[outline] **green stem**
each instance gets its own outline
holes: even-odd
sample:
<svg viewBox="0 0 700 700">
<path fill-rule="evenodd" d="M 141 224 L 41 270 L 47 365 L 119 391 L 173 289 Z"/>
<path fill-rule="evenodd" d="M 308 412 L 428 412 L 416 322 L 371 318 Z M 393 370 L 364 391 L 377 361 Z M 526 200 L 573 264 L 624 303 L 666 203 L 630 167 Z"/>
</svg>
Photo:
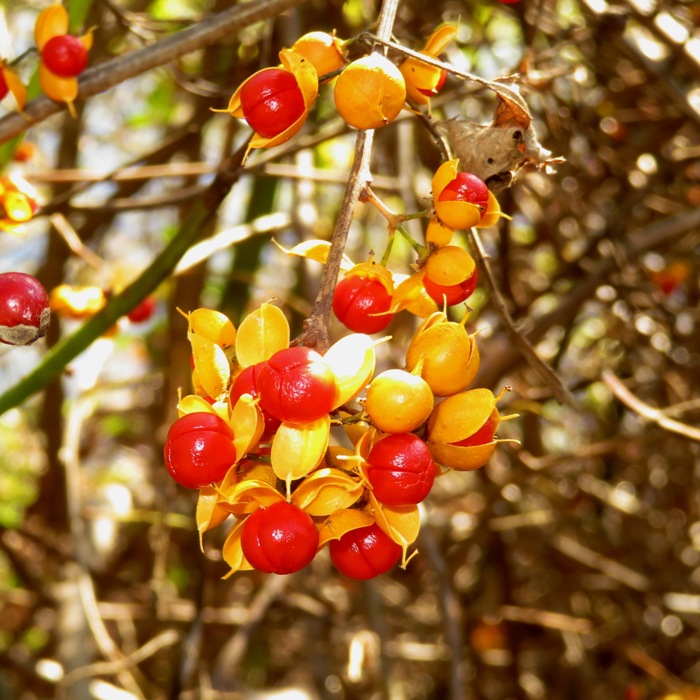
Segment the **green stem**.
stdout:
<svg viewBox="0 0 700 700">
<path fill-rule="evenodd" d="M 70 362 L 124 315 L 137 305 L 162 282 L 168 277 L 186 251 L 202 234 L 241 171 L 240 163 L 245 149 L 240 149 L 229 160 L 228 167 L 222 170 L 202 196 L 194 205 L 177 234 L 142 274 L 72 335 L 61 340 L 46 354 L 43 360 L 32 372 L 13 387 L 0 396 L 0 415 L 21 403 L 59 377 Z"/>
<path fill-rule="evenodd" d="M 424 259 L 428 256 L 430 251 L 427 247 L 420 244 L 414 239 L 404 227 L 400 225 L 396 227 L 396 231 L 405 239 L 418 255 L 420 260 Z"/>
<path fill-rule="evenodd" d="M 385 250 L 382 256 L 379 265 L 386 267 L 389 258 L 392 251 L 393 247 L 396 237 L 396 232 L 394 228 L 389 228 L 388 233 L 388 238 Z"/>
</svg>

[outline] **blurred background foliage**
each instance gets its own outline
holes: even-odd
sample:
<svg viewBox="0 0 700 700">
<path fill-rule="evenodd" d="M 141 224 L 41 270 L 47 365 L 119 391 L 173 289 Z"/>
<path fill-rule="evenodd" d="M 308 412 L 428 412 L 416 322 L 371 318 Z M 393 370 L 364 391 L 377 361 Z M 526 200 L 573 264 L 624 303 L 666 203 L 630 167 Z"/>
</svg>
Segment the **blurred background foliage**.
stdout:
<svg viewBox="0 0 700 700">
<path fill-rule="evenodd" d="M 66 368 L 63 379 L 0 418 L 0 698 L 301 698 L 668 699 L 700 697 L 700 453 L 691 433 L 698 423 L 700 191 L 700 6 L 692 0 L 522 0 L 511 5 L 491 0 L 401 0 L 394 32 L 395 40 L 417 49 L 440 22 L 460 20 L 458 39 L 443 56 L 457 67 L 490 78 L 516 73 L 543 146 L 567 160 L 552 173 L 525 167 L 499 201 L 512 218 L 482 233 L 494 274 L 516 326 L 571 391 L 573 402 L 562 405 L 524 359 L 483 284 L 471 299 L 470 330 L 478 330 L 482 367 L 476 386 L 512 387 L 501 412 L 521 414 L 498 433 L 522 445 L 502 444 L 485 470 L 441 477 L 426 504 L 418 554 L 407 567 L 365 584 L 344 580 L 322 555 L 306 571 L 282 578 L 242 572 L 223 582 L 222 533 L 210 532 L 200 553 L 193 519 L 194 497 L 166 479 L 160 456 L 164 434 L 174 417 L 177 388 L 190 386 L 185 321 L 176 310 L 209 306 L 227 312 L 235 323 L 259 303 L 274 298 L 286 309 L 295 333 L 310 311 L 319 278 L 318 265 L 287 258 L 272 244 L 331 237 L 352 158 L 355 134 L 336 117 L 330 88 L 324 87 L 301 135 L 275 152 L 256 152 L 201 239 L 210 242 L 204 261 L 179 268 L 157 291 L 157 313 L 143 325 L 121 322 Z M 176 231 L 222 161 L 250 133 L 245 124 L 210 109 L 224 107 L 236 86 L 256 69 L 277 63 L 277 52 L 308 30 L 333 30 L 346 39 L 372 26 L 379 9 L 376 0 L 313 0 L 78 104 L 78 119 L 62 113 L 30 128 L 13 146 L 9 169 L 37 186 L 44 206 L 20 236 L 2 232 L 1 270 L 34 272 L 49 290 L 62 282 L 118 290 L 136 277 Z M 97 0 L 69 5 L 96 32 L 91 64 L 141 48 L 229 6 L 229 0 Z M 372 163 L 375 190 L 397 213 L 425 209 L 439 152 L 422 122 L 408 114 L 376 134 Z M 451 77 L 432 108 L 433 116 L 490 121 L 495 97 L 479 85 Z M 46 3 L 28 0 L 4 5 L 0 27 L 0 48 L 10 61 L 31 46 L 34 20 Z M 46 342 L 0 351 L 0 390 L 7 389 L 39 362 L 46 349 L 79 325 L 55 319 Z M 353 222 L 347 254 L 359 261 L 385 245 L 385 221 L 361 204 Z M 416 320 L 402 313 L 392 324 L 383 362 L 399 367 Z M 100 260 L 97 266 L 71 251 L 56 227 L 57 215 Z M 411 251 L 398 244 L 391 267 L 410 273 Z M 19 71 L 28 80 L 36 64 L 30 55 Z M 420 240 L 424 224 L 413 220 L 410 231 Z M 675 433 L 658 424 L 675 419 Z"/>
</svg>

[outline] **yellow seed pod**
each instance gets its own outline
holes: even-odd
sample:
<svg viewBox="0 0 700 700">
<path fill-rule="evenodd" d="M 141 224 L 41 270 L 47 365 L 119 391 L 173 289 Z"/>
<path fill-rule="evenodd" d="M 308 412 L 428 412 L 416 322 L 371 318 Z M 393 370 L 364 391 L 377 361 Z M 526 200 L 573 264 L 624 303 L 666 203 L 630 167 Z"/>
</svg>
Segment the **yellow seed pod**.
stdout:
<svg viewBox="0 0 700 700">
<path fill-rule="evenodd" d="M 190 331 L 210 340 L 224 349 L 234 346 L 236 337 L 236 329 L 232 322 L 222 313 L 215 310 L 204 308 L 199 308 L 187 314 L 187 317 Z"/>
<path fill-rule="evenodd" d="M 190 333 L 189 338 L 192 348 L 192 354 L 198 379 L 207 395 L 214 399 L 218 399 L 229 387 L 231 372 L 230 364 L 222 348 L 206 338 Z"/>
<path fill-rule="evenodd" d="M 290 50 L 305 57 L 316 70 L 319 78 L 329 73 L 339 70 L 345 63 L 343 48 L 343 42 L 334 35 L 319 31 L 312 31 L 298 38 Z"/>
<path fill-rule="evenodd" d="M 417 505 L 401 506 L 390 506 L 379 502 L 371 491 L 369 495 L 373 514 L 379 527 L 395 542 L 402 547 L 402 561 L 401 566 L 405 568 L 408 561 L 407 552 L 408 547 L 417 539 L 420 528 L 420 514 Z"/>
<path fill-rule="evenodd" d="M 211 486 L 205 486 L 199 490 L 199 494 L 196 509 L 196 520 L 200 544 L 200 548 L 203 552 L 203 536 L 204 532 L 217 526 L 230 516 L 230 512 L 221 506 L 219 500 L 219 495 L 215 487 Z"/>
<path fill-rule="evenodd" d="M 412 432 L 424 423 L 433 410 L 434 400 L 431 388 L 423 378 L 400 369 L 391 369 L 377 375 L 368 386 L 365 404 L 365 408 L 375 426 L 384 433 Z"/>
<path fill-rule="evenodd" d="M 330 367 L 335 377 L 337 390 L 333 407 L 334 409 L 352 400 L 364 390 L 374 373 L 376 361 L 375 344 L 371 337 L 365 334 L 355 333 L 344 337 L 331 346 L 324 356 L 324 360 Z"/>
<path fill-rule="evenodd" d="M 246 521 L 242 520 L 234 525 L 229 532 L 222 548 L 222 556 L 224 560 L 229 566 L 231 570 L 222 578 L 226 579 L 238 571 L 250 570 L 253 568 L 246 559 L 242 552 L 241 539 L 242 529 Z"/>
<path fill-rule="evenodd" d="M 500 206 L 497 199 L 493 193 L 489 190 L 487 207 L 482 215 L 480 221 L 474 226 L 477 228 L 486 228 L 495 225 L 500 218 L 510 219 L 512 218 L 501 211 Z"/>
<path fill-rule="evenodd" d="M 365 490 L 359 480 L 344 472 L 337 469 L 325 467 L 314 471 L 301 482 L 294 490 L 290 501 L 313 517 L 319 516 L 325 517 L 340 509 L 348 508 L 360 498 Z"/>
<path fill-rule="evenodd" d="M 438 285 L 447 286 L 457 285 L 471 277 L 475 269 L 475 261 L 467 251 L 458 246 L 445 246 L 434 251 L 429 255 L 425 263 L 425 273 L 430 280 Z"/>
<path fill-rule="evenodd" d="M 328 516 L 321 525 L 319 531 L 319 548 L 331 541 L 339 539 L 345 534 L 353 530 L 370 526 L 376 521 L 369 513 L 355 509 L 346 509 L 337 510 Z"/>
<path fill-rule="evenodd" d="M 479 368 L 479 354 L 474 336 L 470 336 L 462 324 L 443 320 L 445 315 L 439 312 L 423 322 L 412 339 L 407 350 L 406 367 L 409 371 L 413 371 L 421 360 L 423 361 L 420 373 L 436 396 L 450 396 L 463 390 L 474 380 Z"/>
<path fill-rule="evenodd" d="M 306 476 L 320 464 L 324 457 L 329 440 L 330 432 L 330 416 L 326 415 L 316 421 L 302 425 L 298 424 L 283 422 L 275 434 L 272 442 L 271 455 L 272 467 L 277 477 L 286 482 L 289 493 L 292 481 Z"/>
<path fill-rule="evenodd" d="M 267 360 L 277 351 L 288 347 L 290 336 L 289 325 L 285 316 L 280 308 L 270 303 L 263 303 L 260 307 L 244 318 L 239 327 L 235 340 L 236 357 L 240 366 L 244 368 Z"/>
<path fill-rule="evenodd" d="M 451 241 L 454 235 L 454 230 L 443 224 L 437 217 L 433 217 L 428 224 L 425 236 L 426 243 L 431 244 L 436 247 L 442 247 L 448 245 Z"/>
<path fill-rule="evenodd" d="M 491 457 L 496 447 L 496 441 L 484 444 L 464 447 L 451 444 L 442 443 L 428 442 L 428 446 L 431 452 L 434 461 L 446 467 L 460 471 L 471 471 L 483 467 Z"/>
<path fill-rule="evenodd" d="M 431 442 L 456 443 L 469 437 L 482 427 L 492 414 L 496 404 L 496 398 L 491 390 L 484 388 L 476 388 L 450 396 L 436 406 L 428 422 L 428 437 Z"/>
<path fill-rule="evenodd" d="M 359 129 L 375 129 L 385 126 L 398 116 L 406 100 L 406 89 L 404 79 L 399 70 L 389 59 L 377 52 L 354 61 L 346 67 L 337 80 L 334 91 L 335 105 L 341 117 L 349 124 Z"/>
</svg>

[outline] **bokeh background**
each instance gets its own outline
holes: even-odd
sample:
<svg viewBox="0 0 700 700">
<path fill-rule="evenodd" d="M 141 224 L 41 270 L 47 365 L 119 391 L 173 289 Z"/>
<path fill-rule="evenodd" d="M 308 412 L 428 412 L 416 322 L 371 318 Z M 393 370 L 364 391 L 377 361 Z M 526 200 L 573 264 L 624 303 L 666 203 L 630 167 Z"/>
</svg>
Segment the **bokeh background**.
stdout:
<svg viewBox="0 0 700 700">
<path fill-rule="evenodd" d="M 478 334 L 482 365 L 476 386 L 513 388 L 501 401 L 501 413 L 519 413 L 498 431 L 504 442 L 484 470 L 443 475 L 425 503 L 418 553 L 406 567 L 364 584 L 342 578 L 323 553 L 303 573 L 282 577 L 243 572 L 225 580 L 221 551 L 226 525 L 208 533 L 201 553 L 194 521 L 195 497 L 168 480 L 162 465 L 162 442 L 175 413 L 178 387 L 190 387 L 185 311 L 208 305 L 234 320 L 272 297 L 287 311 L 294 335 L 312 307 L 320 266 L 284 256 L 274 245 L 331 236 L 352 160 L 355 136 L 334 111 L 331 88 L 324 87 L 301 135 L 277 151 L 256 153 L 205 231 L 205 260 L 181 265 L 156 291 L 156 314 L 144 324 L 121 322 L 65 368 L 62 378 L 0 418 L 0 699 L 254 698 L 315 699 L 690 699 L 700 697 L 700 569 L 698 252 L 700 248 L 700 6 L 692 1 L 521 0 L 510 5 L 491 0 L 401 0 L 394 28 L 394 39 L 416 50 L 442 21 L 459 21 L 458 37 L 442 57 L 458 68 L 491 79 L 516 73 L 542 146 L 566 160 L 550 172 L 525 165 L 498 199 L 512 218 L 482 232 L 491 270 L 514 327 L 506 328 L 485 283 L 471 298 L 467 327 Z M 256 69 L 277 63 L 277 52 L 308 30 L 334 30 L 345 39 L 371 28 L 380 8 L 375 0 L 313 0 L 79 103 L 77 119 L 60 112 L 1 146 L 6 168 L 36 186 L 44 206 L 19 235 L 0 231 L 0 270 L 35 273 L 49 290 L 63 283 L 117 290 L 135 278 L 174 235 L 222 160 L 250 134 L 244 123 L 210 110 L 224 107 L 236 86 Z M 80 5 L 95 33 L 91 65 L 145 47 L 231 5 L 227 0 L 94 0 Z M 415 212 L 429 205 L 430 179 L 441 158 L 430 131 L 409 112 L 376 134 L 371 165 L 375 190 L 396 212 Z M 480 84 L 451 77 L 431 106 L 434 119 L 456 117 L 488 124 L 496 97 Z M 18 383 L 59 339 L 74 332 L 80 323 L 53 319 L 49 336 L 32 347 L 0 349 L 0 393 Z M 22 0 L 0 9 L 0 48 L 9 61 L 31 46 L 33 25 L 45 2 Z M 386 222 L 369 206 L 359 205 L 347 252 L 356 261 L 385 246 Z M 381 362 L 400 367 L 417 319 L 402 313 L 392 324 Z M 571 394 L 566 403 L 521 352 L 525 338 Z M 67 224 L 100 262 L 71 250 L 59 230 Z M 411 250 L 398 244 L 391 267 L 410 273 Z M 18 69 L 29 80 L 37 62 L 30 54 Z M 425 223 L 415 220 L 409 229 L 420 241 Z"/>
</svg>

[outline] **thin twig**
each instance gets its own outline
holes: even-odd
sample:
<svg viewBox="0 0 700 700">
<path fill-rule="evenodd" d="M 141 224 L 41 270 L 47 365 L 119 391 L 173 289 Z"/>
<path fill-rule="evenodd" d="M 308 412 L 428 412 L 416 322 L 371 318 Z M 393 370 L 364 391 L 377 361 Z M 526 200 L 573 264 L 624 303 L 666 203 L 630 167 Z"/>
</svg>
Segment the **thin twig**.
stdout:
<svg viewBox="0 0 700 700">
<path fill-rule="evenodd" d="M 63 214 L 57 213 L 50 216 L 50 221 L 66 243 L 71 251 L 99 272 L 104 270 L 105 265 L 104 261 L 82 242 L 77 233 L 73 227 Z"/>
<path fill-rule="evenodd" d="M 557 375 L 538 355 L 534 348 L 524 335 L 517 329 L 508 310 L 504 299 L 500 292 L 489 263 L 488 258 L 479 234 L 476 229 L 470 228 L 467 232 L 481 269 L 484 275 L 495 310 L 504 326 L 513 339 L 532 368 L 550 388 L 553 394 L 560 403 L 576 407 L 575 399 L 562 383 Z"/>
<path fill-rule="evenodd" d="M 603 380 L 617 398 L 631 410 L 662 428 L 696 441 L 700 441 L 700 429 L 693 427 L 670 418 L 661 410 L 653 407 L 636 397 L 610 369 L 604 369 L 601 376 Z"/>
</svg>

